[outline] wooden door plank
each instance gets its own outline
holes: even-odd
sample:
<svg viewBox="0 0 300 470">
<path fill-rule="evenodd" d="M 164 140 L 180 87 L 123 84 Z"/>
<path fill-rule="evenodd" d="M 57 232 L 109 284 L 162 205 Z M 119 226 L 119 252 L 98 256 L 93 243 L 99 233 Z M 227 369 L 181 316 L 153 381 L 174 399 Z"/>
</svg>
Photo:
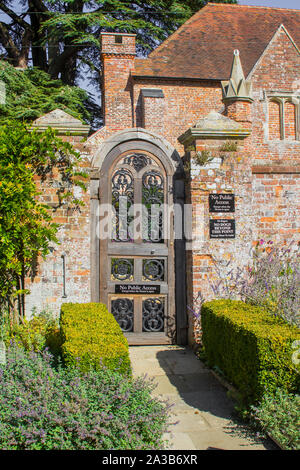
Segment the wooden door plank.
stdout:
<svg viewBox="0 0 300 470">
<path fill-rule="evenodd" d="M 151 256 L 155 257 L 156 256 L 168 256 L 168 247 L 164 244 L 151 244 L 146 243 L 142 244 L 128 243 L 116 242 L 118 243 L 108 242 L 108 254 L 115 256 Z"/>
</svg>

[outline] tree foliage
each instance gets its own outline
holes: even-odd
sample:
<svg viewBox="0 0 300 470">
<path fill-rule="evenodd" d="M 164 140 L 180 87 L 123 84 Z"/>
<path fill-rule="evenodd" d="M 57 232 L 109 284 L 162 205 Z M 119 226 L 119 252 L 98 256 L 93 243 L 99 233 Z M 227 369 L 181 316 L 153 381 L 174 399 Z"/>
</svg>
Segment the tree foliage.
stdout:
<svg viewBox="0 0 300 470">
<path fill-rule="evenodd" d="M 64 85 L 61 80 L 53 80 L 47 73 L 42 71 L 37 68 L 29 68 L 22 70 L 15 69 L 12 65 L 4 61 L 0 61 L 0 80 L 5 84 L 6 92 L 5 103 L 0 105 L 0 123 L 7 122 L 12 119 L 19 119 L 25 121 L 31 121 L 44 114 L 59 108 L 73 116 L 87 122 L 92 123 L 92 117 L 97 117 L 97 111 L 85 91 L 78 87 L 72 87 L 68 85 Z"/>
<path fill-rule="evenodd" d="M 56 241 L 56 235 L 57 225 L 52 222 L 50 208 L 38 200 L 39 193 L 36 183 L 37 178 L 44 182 L 53 172 L 55 168 L 58 173 L 58 178 L 61 182 L 57 190 L 60 202 L 66 201 L 77 206 L 82 203 L 74 197 L 73 188 L 76 186 L 85 187 L 82 179 L 84 175 L 76 169 L 79 159 L 79 155 L 70 144 L 59 139 L 51 128 L 44 132 L 31 131 L 25 126 L 18 122 L 12 121 L 0 127 L 0 308 L 6 307 L 13 308 L 16 298 L 18 302 L 19 315 L 24 316 L 25 277 L 34 276 L 36 263 L 39 256 L 45 257 L 49 251 L 49 244 Z"/>
<path fill-rule="evenodd" d="M 0 27 L 0 42 L 4 53 L 3 58 L 7 59 L 14 66 L 25 67 L 31 59 L 33 65 L 50 74 L 52 78 L 61 78 L 64 83 L 74 86 L 81 74 L 86 74 L 86 66 L 93 71 L 92 80 L 98 82 L 98 73 L 100 68 L 99 41 L 101 31 L 109 31 L 133 33 L 137 34 L 138 51 L 143 54 L 147 53 L 164 40 L 193 14 L 207 4 L 208 0 L 150 0 L 146 2 L 138 0 L 133 2 L 114 0 L 21 0 L 17 3 L 7 0 L 2 0 L 0 10 L 7 15 L 5 20 L 1 16 Z M 237 3 L 237 0 L 214 0 L 215 3 Z"/>
<path fill-rule="evenodd" d="M 95 103 L 93 95 L 85 96 L 83 92 L 62 87 L 62 83 L 73 87 L 85 80 L 85 87 L 90 85 L 100 97 L 100 78 L 101 71 L 100 54 L 100 31 L 136 33 L 138 54 L 145 55 L 163 41 L 193 14 L 207 4 L 208 0 L 150 0 L 146 2 L 138 0 L 134 2 L 114 0 L 21 0 L 17 1 L 1 0 L 0 11 L 0 57 L 15 67 L 25 69 L 29 66 L 34 68 L 22 75 L 16 72 L 14 78 L 11 71 L 7 71 L 18 84 L 23 76 L 22 98 L 18 93 L 18 100 L 8 100 L 7 117 L 31 119 L 38 117 L 37 110 L 41 111 L 39 115 L 53 109 L 52 104 L 57 103 L 68 112 L 67 107 L 74 116 L 75 108 L 96 129 L 102 124 L 101 107 Z M 237 3 L 237 0 L 212 0 L 216 3 Z M 83 105 L 91 117 L 91 121 L 83 110 Z M 61 82 L 56 81 L 59 77 Z"/>
</svg>

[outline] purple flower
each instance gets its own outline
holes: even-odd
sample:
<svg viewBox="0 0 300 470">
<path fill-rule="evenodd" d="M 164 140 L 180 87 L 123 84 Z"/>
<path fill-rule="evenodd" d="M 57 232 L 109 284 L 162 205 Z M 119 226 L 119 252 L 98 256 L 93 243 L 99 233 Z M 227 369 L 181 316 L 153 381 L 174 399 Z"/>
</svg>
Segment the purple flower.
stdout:
<svg viewBox="0 0 300 470">
<path fill-rule="evenodd" d="M 52 368 L 52 356 L 43 356 L 37 353 L 29 354 L 20 349 L 9 348 L 8 353 L 9 361 L 5 368 L 1 369 L 0 382 L 0 449 L 22 449 L 26 450 L 41 449 L 95 450 L 130 449 L 139 447 L 144 450 L 162 448 L 162 436 L 169 420 L 169 409 L 167 404 L 159 399 L 151 396 L 153 385 L 151 380 L 127 378 L 107 369 L 81 374 L 76 369 Z"/>
</svg>

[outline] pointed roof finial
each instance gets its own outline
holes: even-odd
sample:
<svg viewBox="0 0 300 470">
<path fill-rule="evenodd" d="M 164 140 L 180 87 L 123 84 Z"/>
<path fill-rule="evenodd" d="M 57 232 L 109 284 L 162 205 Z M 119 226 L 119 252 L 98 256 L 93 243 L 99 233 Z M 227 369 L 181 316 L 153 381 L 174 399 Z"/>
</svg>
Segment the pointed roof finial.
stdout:
<svg viewBox="0 0 300 470">
<path fill-rule="evenodd" d="M 253 102 L 252 93 L 252 85 L 250 80 L 246 80 L 244 75 L 242 65 L 240 59 L 239 50 L 235 49 L 233 54 L 234 54 L 231 71 L 230 77 L 229 81 L 221 81 L 223 92 L 223 101 L 231 101 L 240 100 Z"/>
</svg>

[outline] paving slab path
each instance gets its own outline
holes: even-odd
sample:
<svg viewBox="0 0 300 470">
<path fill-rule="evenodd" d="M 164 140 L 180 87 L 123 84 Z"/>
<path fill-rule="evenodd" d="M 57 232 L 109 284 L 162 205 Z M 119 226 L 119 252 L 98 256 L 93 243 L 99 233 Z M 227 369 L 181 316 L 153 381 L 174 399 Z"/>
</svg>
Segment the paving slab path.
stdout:
<svg viewBox="0 0 300 470">
<path fill-rule="evenodd" d="M 154 394 L 159 395 L 173 403 L 172 412 L 172 422 L 177 423 L 170 426 L 171 432 L 169 450 L 202 450 L 213 449 L 236 450 L 263 450 L 277 448 L 269 441 L 258 437 L 248 428 L 236 419 L 234 411 L 234 403 L 227 395 L 227 391 L 213 375 L 196 356 L 190 348 L 175 346 L 131 346 L 130 353 L 134 375 L 137 376 L 146 374 L 154 379 L 157 384 Z"/>
</svg>

